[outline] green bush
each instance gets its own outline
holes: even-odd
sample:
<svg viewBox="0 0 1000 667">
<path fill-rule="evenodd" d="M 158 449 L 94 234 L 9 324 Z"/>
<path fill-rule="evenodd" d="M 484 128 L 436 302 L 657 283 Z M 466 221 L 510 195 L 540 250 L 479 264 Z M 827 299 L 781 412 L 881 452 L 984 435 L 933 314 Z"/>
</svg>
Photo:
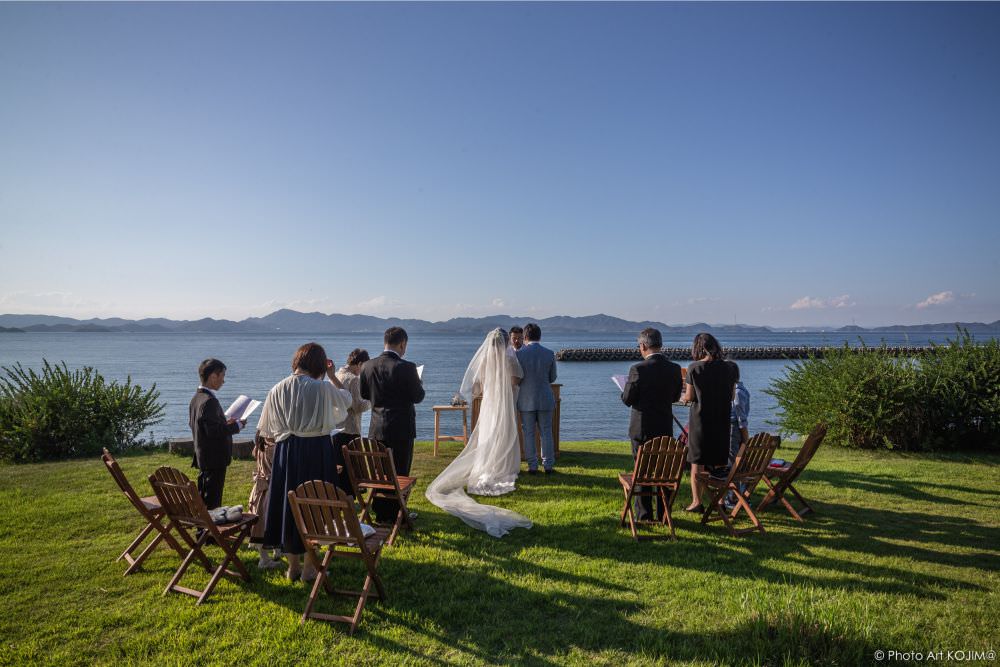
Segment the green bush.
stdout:
<svg viewBox="0 0 1000 667">
<path fill-rule="evenodd" d="M 103 446 L 117 452 L 137 444 L 137 438 L 146 428 L 162 420 L 164 409 L 155 386 L 145 392 L 128 378 L 124 384 L 108 382 L 90 366 L 71 372 L 65 365 L 52 365 L 44 360 L 41 374 L 17 364 L 0 370 L 0 460 L 22 462 L 99 454 Z"/>
<path fill-rule="evenodd" d="M 979 345 L 964 331 L 957 338 L 945 345 L 933 345 L 930 351 L 915 358 L 895 357 L 883 346 L 856 352 L 847 347 L 829 351 L 821 358 L 813 357 L 793 365 L 765 391 L 776 399 L 779 409 L 776 423 L 784 432 L 807 433 L 820 421 L 829 426 L 828 439 L 833 443 L 856 447 L 912 450 L 931 449 L 987 448 L 1000 446 L 1000 343 L 994 339 Z"/>
</svg>

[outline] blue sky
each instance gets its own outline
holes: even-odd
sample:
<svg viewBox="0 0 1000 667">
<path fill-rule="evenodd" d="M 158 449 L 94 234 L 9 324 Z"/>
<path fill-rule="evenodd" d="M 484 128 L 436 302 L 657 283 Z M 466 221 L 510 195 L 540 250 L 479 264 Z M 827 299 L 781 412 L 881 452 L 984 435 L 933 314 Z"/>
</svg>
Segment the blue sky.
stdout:
<svg viewBox="0 0 1000 667">
<path fill-rule="evenodd" d="M 92 316 L 248 317 L 281 308 L 441 319 L 499 313 L 538 316 L 604 313 L 673 324 L 698 321 L 783 325 L 876 324 L 1000 319 L 1000 4 L 859 3 L 555 4 L 4 4 L 0 16 L 0 311 Z"/>
</svg>

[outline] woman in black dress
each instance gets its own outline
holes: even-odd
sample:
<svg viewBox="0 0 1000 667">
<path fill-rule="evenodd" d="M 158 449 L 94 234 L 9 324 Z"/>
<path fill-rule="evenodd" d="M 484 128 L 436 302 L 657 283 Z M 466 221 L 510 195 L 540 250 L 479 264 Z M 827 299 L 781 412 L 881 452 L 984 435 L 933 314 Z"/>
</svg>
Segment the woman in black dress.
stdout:
<svg viewBox="0 0 1000 667">
<path fill-rule="evenodd" d="M 734 370 L 735 365 L 725 360 L 721 346 L 711 333 L 699 333 L 694 340 L 692 348 L 693 363 L 687 368 L 685 393 L 682 400 L 691 404 L 690 410 L 688 444 L 688 460 L 691 464 L 692 504 L 685 510 L 695 512 L 702 511 L 701 492 L 698 476 L 705 467 L 725 466 L 728 461 L 730 434 L 730 411 L 736 379 Z"/>
</svg>

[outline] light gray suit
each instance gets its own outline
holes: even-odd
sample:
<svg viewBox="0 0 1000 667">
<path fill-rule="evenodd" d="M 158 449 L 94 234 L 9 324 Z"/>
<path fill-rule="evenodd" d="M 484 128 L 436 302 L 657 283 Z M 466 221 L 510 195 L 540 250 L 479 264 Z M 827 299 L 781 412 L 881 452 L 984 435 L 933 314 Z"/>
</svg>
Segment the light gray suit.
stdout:
<svg viewBox="0 0 1000 667">
<path fill-rule="evenodd" d="M 542 448 L 542 463 L 545 470 L 551 470 L 554 465 L 554 446 L 552 430 L 552 418 L 555 405 L 555 398 L 550 385 L 556 380 L 557 374 L 555 354 L 537 342 L 529 342 L 515 353 L 524 373 L 519 389 L 517 407 L 521 414 L 524 435 L 525 453 L 529 470 L 537 470 L 538 462 L 535 441 L 536 426 L 539 431 Z"/>
</svg>

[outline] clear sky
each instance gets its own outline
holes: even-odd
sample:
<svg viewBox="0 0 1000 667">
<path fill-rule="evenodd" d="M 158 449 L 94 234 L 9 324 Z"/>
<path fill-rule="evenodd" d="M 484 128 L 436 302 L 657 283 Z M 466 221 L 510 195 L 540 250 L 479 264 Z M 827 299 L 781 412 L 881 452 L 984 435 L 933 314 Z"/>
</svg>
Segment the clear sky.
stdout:
<svg viewBox="0 0 1000 667">
<path fill-rule="evenodd" d="M 877 324 L 1000 319 L 1000 3 L 414 4 L 2 4 L 0 12 L 0 312 L 97 316 L 243 319 L 281 308 L 442 319 L 456 316 L 609 314 L 672 324 L 700 321 L 779 325 Z"/>
</svg>

